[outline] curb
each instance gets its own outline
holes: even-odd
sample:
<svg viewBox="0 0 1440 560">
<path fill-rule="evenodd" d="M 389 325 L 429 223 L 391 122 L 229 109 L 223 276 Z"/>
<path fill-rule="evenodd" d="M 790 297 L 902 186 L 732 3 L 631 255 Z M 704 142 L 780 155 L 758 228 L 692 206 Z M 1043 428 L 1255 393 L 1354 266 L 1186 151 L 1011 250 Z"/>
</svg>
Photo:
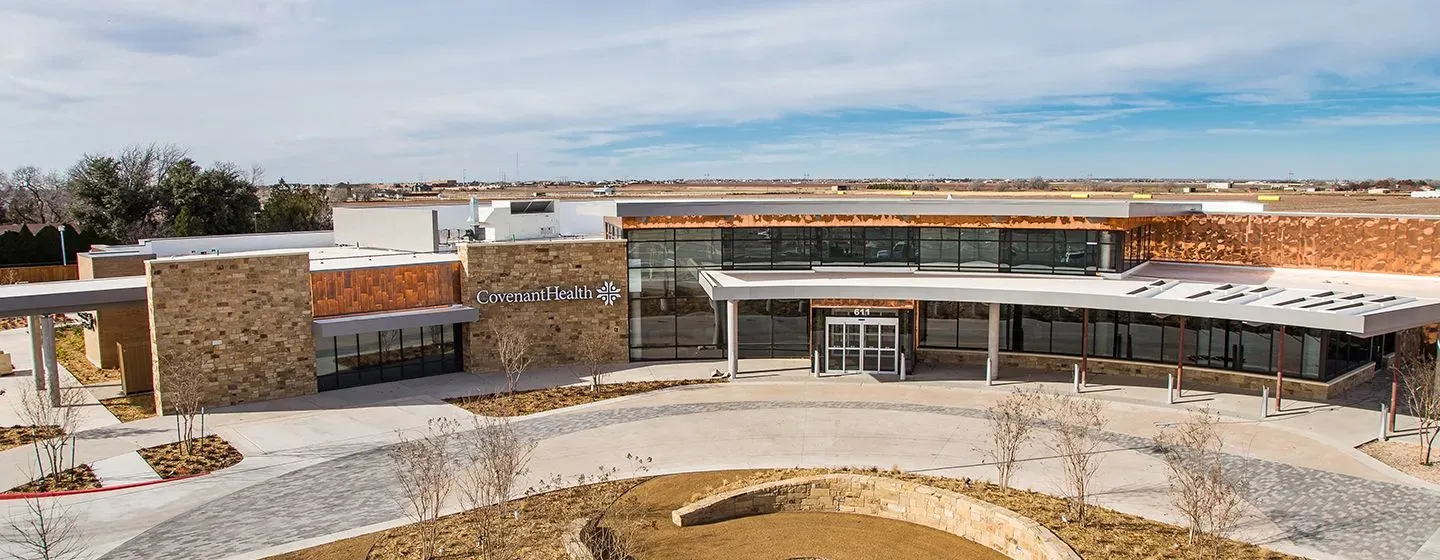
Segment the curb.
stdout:
<svg viewBox="0 0 1440 560">
<path fill-rule="evenodd" d="M 9 493 L 0 494 L 0 501 L 26 499 L 57 497 L 88 494 L 142 487 L 164 483 L 190 479 L 205 476 L 212 473 L 196 474 L 157 480 L 145 481 L 114 486 L 88 489 L 47 492 Z"/>
</svg>

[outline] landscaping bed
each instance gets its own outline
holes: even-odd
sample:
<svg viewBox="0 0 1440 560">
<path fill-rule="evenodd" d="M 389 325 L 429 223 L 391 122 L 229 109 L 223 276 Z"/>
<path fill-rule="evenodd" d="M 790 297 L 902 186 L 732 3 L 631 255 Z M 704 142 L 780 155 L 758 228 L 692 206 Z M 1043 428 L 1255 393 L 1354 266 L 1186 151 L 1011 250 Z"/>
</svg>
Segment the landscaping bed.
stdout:
<svg viewBox="0 0 1440 560">
<path fill-rule="evenodd" d="M 51 492 L 96 489 L 101 487 L 100 481 L 89 465 L 80 465 L 71 469 L 48 475 L 44 477 L 16 487 L 9 490 L 4 493 L 20 493 Z"/>
<path fill-rule="evenodd" d="M 97 367 L 89 361 L 85 354 L 84 331 L 80 326 L 55 329 L 55 347 L 57 361 L 83 385 L 90 385 L 108 383 L 118 383 L 121 379 L 121 373 L 119 369 L 106 369 Z"/>
<path fill-rule="evenodd" d="M 143 393 L 106 399 L 99 401 L 121 422 L 129 422 L 157 416 L 153 393 Z"/>
<path fill-rule="evenodd" d="M 57 426 L 45 426 L 41 427 L 17 425 L 13 426 L 0 427 L 0 451 L 29 444 L 33 442 L 60 436 L 62 433 Z"/>
<path fill-rule="evenodd" d="M 509 417 L 525 415 L 673 387 L 724 382 L 724 379 L 691 379 L 667 381 L 648 381 L 602 384 L 593 392 L 589 386 L 567 386 L 515 392 L 512 396 L 501 393 L 452 398 L 445 401 L 476 414 L 495 417 Z"/>
<path fill-rule="evenodd" d="M 1425 481 L 1440 484 L 1440 449 L 1435 450 L 1431 465 L 1420 465 L 1420 448 L 1418 444 L 1396 439 L 1387 441 L 1372 441 L 1357 447 L 1361 451 L 1395 469 Z"/>
<path fill-rule="evenodd" d="M 240 462 L 244 457 L 221 437 L 213 435 L 193 440 L 191 452 L 188 456 L 181 453 L 181 444 L 173 443 L 138 450 L 141 457 L 164 479 L 208 473 L 232 466 Z"/>
<path fill-rule="evenodd" d="M 696 550 L 708 555 L 694 558 L 745 560 L 784 558 L 775 547 L 781 543 L 810 544 L 830 560 L 884 557 L 892 551 L 882 546 L 880 556 L 874 556 L 875 540 L 904 535 L 915 558 L 931 558 L 926 551 L 937 555 L 947 551 L 958 558 L 945 536 L 915 531 L 919 525 L 896 529 L 891 520 L 839 514 L 780 514 L 747 518 L 681 529 L 670 523 L 670 511 L 702 497 L 763 482 L 824 473 L 849 472 L 892 477 L 944 488 L 1017 511 L 1051 529 L 1083 558 L 1091 560 L 1193 560 L 1228 559 L 1303 560 L 1242 542 L 1226 541 L 1222 555 L 1215 557 L 1208 546 L 1187 546 L 1185 529 L 1094 506 L 1088 512 L 1086 525 L 1067 523 L 1060 518 L 1067 505 L 1062 498 L 1026 491 L 1008 490 L 983 482 L 871 470 L 796 469 L 792 470 L 723 471 L 661 476 L 642 481 L 621 481 L 557 491 L 507 502 L 502 511 L 520 511 L 518 518 L 505 518 L 506 530 L 526 545 L 513 557 L 540 560 L 566 560 L 559 536 L 576 516 L 575 502 L 637 504 L 626 508 L 632 520 L 651 534 L 644 538 L 637 560 L 657 560 L 690 556 Z M 420 530 L 413 524 L 274 557 L 285 560 L 339 560 L 346 559 L 395 560 L 418 557 Z M 445 557 L 474 558 L 476 537 L 471 521 L 477 510 L 441 518 L 438 535 Z M 836 544 L 869 542 L 868 548 Z"/>
</svg>

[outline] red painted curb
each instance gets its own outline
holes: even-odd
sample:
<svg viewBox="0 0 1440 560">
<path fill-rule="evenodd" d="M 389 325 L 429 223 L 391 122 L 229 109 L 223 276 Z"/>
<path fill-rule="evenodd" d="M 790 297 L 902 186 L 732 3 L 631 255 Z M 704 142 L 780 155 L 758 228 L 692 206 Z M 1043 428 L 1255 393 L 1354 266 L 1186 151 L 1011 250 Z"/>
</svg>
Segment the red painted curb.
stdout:
<svg viewBox="0 0 1440 560">
<path fill-rule="evenodd" d="M 115 486 L 89 489 L 48 492 L 16 493 L 0 493 L 0 501 L 24 499 L 56 497 L 87 494 L 141 487 L 194 478 L 207 475 L 212 473 L 202 473 L 157 480 L 139 482 Z"/>
</svg>

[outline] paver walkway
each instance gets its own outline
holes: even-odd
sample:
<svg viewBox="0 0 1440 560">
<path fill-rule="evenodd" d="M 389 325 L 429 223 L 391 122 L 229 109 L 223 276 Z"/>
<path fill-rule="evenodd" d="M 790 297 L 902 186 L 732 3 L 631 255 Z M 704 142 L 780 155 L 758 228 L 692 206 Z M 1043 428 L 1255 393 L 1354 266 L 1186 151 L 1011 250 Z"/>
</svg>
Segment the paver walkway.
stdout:
<svg viewBox="0 0 1440 560">
<path fill-rule="evenodd" d="M 386 445 L 299 469 L 252 488 L 245 488 L 188 511 L 137 536 L 103 557 L 109 559 L 192 559 L 197 549 L 212 557 L 225 557 L 401 518 L 397 489 Z M 1410 559 L 1440 526 L 1440 492 L 1231 454 L 1226 462 L 1249 482 L 1246 499 L 1280 531 L 1271 544 L 1305 553 L 1368 560 Z M 746 467 L 754 465 L 791 466 L 844 464 L 855 455 L 815 447 L 807 453 L 785 444 L 796 425 L 774 422 L 808 414 L 827 419 L 835 412 L 856 412 L 885 422 L 904 417 L 906 422 L 869 435 L 886 434 L 895 440 L 918 444 L 908 435 L 921 425 L 963 419 L 968 426 L 983 419 L 979 409 L 903 403 L 814 400 L 706 402 L 584 410 L 520 420 L 518 425 L 526 435 L 544 442 L 591 430 L 664 431 L 663 425 L 691 429 L 728 422 L 739 413 L 766 419 L 764 424 L 744 423 L 745 433 L 730 436 L 778 443 L 775 454 L 757 456 L 723 438 L 696 437 L 687 449 L 660 433 L 663 450 L 676 457 L 710 456 L 712 466 Z M 922 450 L 932 460 L 915 462 L 916 457 L 874 449 L 909 470 L 969 470 L 968 476 L 985 475 L 973 450 L 953 449 L 946 453 L 928 446 Z M 1144 463 L 1149 440 L 1129 434 L 1108 432 L 1104 439 L 1112 448 L 1134 456 L 1124 464 Z M 1136 494 L 1144 500 L 1163 499 L 1163 490 L 1152 483 L 1148 489 L 1109 482 L 1110 490 Z M 570 462 L 579 472 L 597 464 L 595 460 L 614 456 L 616 440 L 604 437 L 612 452 Z M 1144 478 L 1137 469 L 1125 469 L 1122 479 Z M 1102 496 L 1101 502 L 1126 502 L 1125 496 Z M 765 424 L 773 426 L 771 435 L 753 433 Z M 665 469 L 667 455 L 655 455 L 656 463 Z M 684 470 L 690 464 L 682 460 L 669 465 Z M 865 446 L 848 442 L 843 446 L 863 451 Z M 729 448 L 729 456 L 713 455 Z M 549 459 L 573 459 L 563 455 Z"/>
<path fill-rule="evenodd" d="M 91 468 L 104 487 L 118 486 L 162 479 L 145 460 L 136 452 L 132 451 L 116 456 L 91 463 Z"/>
</svg>

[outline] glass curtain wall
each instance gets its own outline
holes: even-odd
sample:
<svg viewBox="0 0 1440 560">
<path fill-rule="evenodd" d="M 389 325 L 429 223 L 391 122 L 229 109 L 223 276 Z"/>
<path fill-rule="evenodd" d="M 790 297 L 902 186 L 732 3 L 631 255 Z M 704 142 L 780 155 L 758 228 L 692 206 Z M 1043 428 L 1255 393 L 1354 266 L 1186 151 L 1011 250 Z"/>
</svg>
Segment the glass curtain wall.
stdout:
<svg viewBox="0 0 1440 560">
<path fill-rule="evenodd" d="M 1286 376 L 1327 381 L 1375 360 L 1388 348 L 1393 348 L 1392 336 L 1359 338 L 1348 333 L 1216 319 L 1188 317 L 1183 331 L 1185 363 L 1194 366 L 1265 374 L 1274 373 L 1283 338 L 1283 359 Z M 1002 305 L 1001 350 L 1073 356 L 1081 355 L 1082 331 L 1088 327 L 1088 356 L 1168 364 L 1179 363 L 1182 332 L 1179 323 L 1180 317 L 1091 309 L 1087 325 L 1081 309 L 1040 306 Z M 985 350 L 988 304 L 953 302 L 924 302 L 921 321 L 920 347 Z"/>
<path fill-rule="evenodd" d="M 365 333 L 316 339 L 317 389 L 322 391 L 457 372 L 462 370 L 460 343 L 460 325 L 453 324 Z"/>
<path fill-rule="evenodd" d="M 806 270 L 819 266 L 915 267 L 927 270 L 981 271 L 1053 274 L 1091 274 L 1114 270 L 1121 258 L 1124 236 L 1123 232 L 890 227 L 780 227 L 772 228 L 693 228 L 624 230 L 628 248 L 631 360 L 713 359 L 725 356 L 724 306 L 710 301 L 699 284 L 699 272 L 708 269 L 741 270 Z M 747 302 L 740 309 L 741 354 L 746 357 L 804 356 L 809 348 L 806 300 Z"/>
</svg>

